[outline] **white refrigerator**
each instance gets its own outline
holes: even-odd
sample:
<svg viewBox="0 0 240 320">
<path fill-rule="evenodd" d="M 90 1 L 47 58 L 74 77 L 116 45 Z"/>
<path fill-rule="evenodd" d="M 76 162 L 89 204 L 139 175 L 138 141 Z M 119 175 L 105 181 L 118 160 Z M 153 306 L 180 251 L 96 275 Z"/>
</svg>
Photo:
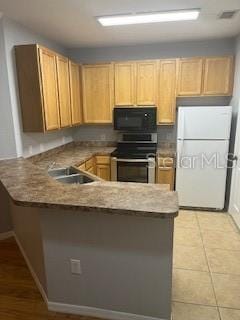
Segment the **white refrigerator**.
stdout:
<svg viewBox="0 0 240 320">
<path fill-rule="evenodd" d="M 178 107 L 177 147 L 176 186 L 179 198 L 179 205 L 183 207 L 223 209 L 225 201 L 226 180 L 227 172 L 227 164 L 232 113 L 232 106 L 202 106 L 193 106 L 191 107 Z"/>
</svg>

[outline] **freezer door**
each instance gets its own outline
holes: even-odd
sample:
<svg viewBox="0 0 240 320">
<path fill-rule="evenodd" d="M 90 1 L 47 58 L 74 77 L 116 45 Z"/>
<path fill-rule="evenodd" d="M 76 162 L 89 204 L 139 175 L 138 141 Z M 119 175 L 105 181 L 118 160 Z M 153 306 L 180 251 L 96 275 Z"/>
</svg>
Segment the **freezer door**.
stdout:
<svg viewBox="0 0 240 320">
<path fill-rule="evenodd" d="M 230 133 L 232 112 L 232 108 L 230 106 L 226 107 L 217 107 L 213 106 L 209 107 L 196 107 L 179 107 L 178 112 L 178 139 L 206 139 L 210 140 L 219 139 L 229 139 Z"/>
<path fill-rule="evenodd" d="M 184 141 L 178 140 L 177 144 L 178 154 L 176 176 L 176 189 L 178 192 L 180 206 L 223 209 L 225 200 L 225 193 L 227 166 L 227 158 L 229 142 L 227 140 L 213 141 L 200 140 L 194 141 L 190 140 Z"/>
</svg>

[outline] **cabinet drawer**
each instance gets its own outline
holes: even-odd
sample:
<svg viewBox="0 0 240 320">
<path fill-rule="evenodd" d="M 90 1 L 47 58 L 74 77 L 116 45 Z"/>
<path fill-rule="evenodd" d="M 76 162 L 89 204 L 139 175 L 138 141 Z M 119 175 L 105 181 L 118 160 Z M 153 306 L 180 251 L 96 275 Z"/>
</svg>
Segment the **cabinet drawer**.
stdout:
<svg viewBox="0 0 240 320">
<path fill-rule="evenodd" d="M 94 160 L 95 159 L 91 158 L 85 162 L 86 170 L 91 169 L 89 168 L 94 167 Z"/>
<path fill-rule="evenodd" d="M 96 156 L 96 164 L 110 164 L 110 156 Z"/>
</svg>

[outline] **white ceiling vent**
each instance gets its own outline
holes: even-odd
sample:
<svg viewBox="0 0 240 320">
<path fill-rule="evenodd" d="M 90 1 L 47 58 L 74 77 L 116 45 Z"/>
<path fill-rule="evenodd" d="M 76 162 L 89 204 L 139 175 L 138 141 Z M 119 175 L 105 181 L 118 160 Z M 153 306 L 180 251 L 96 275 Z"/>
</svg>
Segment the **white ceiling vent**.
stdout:
<svg viewBox="0 0 240 320">
<path fill-rule="evenodd" d="M 239 10 L 233 10 L 229 11 L 224 11 L 219 15 L 219 19 L 231 19 L 235 16 L 238 11 Z"/>
</svg>

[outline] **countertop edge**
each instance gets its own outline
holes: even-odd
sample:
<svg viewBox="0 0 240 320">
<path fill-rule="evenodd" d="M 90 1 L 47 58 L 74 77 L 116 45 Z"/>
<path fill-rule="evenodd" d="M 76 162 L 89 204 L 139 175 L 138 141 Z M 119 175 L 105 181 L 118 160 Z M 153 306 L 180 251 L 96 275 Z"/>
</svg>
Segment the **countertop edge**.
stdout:
<svg viewBox="0 0 240 320">
<path fill-rule="evenodd" d="M 16 206 L 25 207 L 30 207 L 42 209 L 56 209 L 73 211 L 81 211 L 97 213 L 112 215 L 119 215 L 132 216 L 149 218 L 162 219 L 174 218 L 178 216 L 179 210 L 177 209 L 173 212 L 166 212 L 160 213 L 148 211 L 141 211 L 133 210 L 119 209 L 100 207 L 96 207 L 76 205 L 61 204 L 47 203 L 49 204 L 38 202 L 30 202 L 26 201 L 18 200 L 15 199 L 10 196 L 13 202 Z"/>
</svg>

